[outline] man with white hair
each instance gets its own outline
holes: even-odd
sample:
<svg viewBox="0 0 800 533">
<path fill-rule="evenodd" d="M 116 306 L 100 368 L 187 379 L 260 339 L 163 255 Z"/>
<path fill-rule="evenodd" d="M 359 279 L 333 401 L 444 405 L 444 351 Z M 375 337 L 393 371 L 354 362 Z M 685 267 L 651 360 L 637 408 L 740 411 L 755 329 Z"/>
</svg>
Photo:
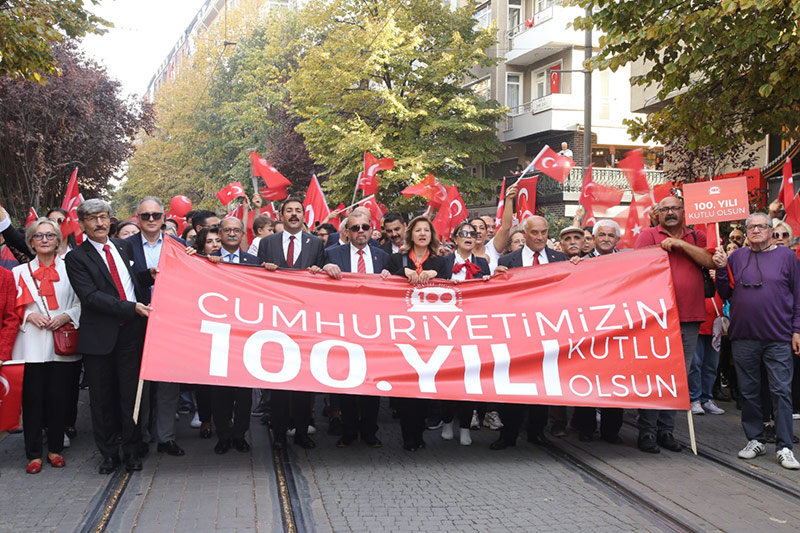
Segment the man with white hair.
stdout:
<svg viewBox="0 0 800 533">
<path fill-rule="evenodd" d="M 719 296 L 731 302 L 729 333 L 742 401 L 741 420 L 748 442 L 737 454 L 741 459 L 751 459 L 766 453 L 764 427 L 762 420 L 761 395 L 762 365 L 765 369 L 771 395 L 775 425 L 777 461 L 786 469 L 800 469 L 800 464 L 793 455 L 791 386 L 793 366 L 793 353 L 800 356 L 800 262 L 792 250 L 771 241 L 773 221 L 765 213 L 753 213 L 746 221 L 745 229 L 749 246 L 734 250 L 729 257 L 721 246 L 717 248 L 713 258 L 716 268 L 716 284 Z"/>
<path fill-rule="evenodd" d="M 619 252 L 616 247 L 621 237 L 621 229 L 619 225 L 616 221 L 609 219 L 600 219 L 595 225 L 593 229 L 593 234 L 595 241 L 595 247 L 592 254 L 595 257 Z"/>
</svg>

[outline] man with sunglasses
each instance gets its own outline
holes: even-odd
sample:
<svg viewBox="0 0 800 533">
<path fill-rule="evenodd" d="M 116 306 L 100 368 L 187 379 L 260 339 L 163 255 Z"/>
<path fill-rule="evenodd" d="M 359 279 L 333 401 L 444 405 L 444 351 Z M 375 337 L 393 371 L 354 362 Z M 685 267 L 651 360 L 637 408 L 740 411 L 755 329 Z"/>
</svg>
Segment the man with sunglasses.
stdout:
<svg viewBox="0 0 800 533">
<path fill-rule="evenodd" d="M 691 230 L 685 227 L 684 208 L 681 198 L 669 196 L 660 201 L 655 211 L 658 222 L 657 226 L 642 230 L 635 244 L 636 249 L 659 244 L 668 253 L 681 330 L 681 334 L 687 375 L 695 352 L 700 326 L 706 317 L 702 268 L 714 268 L 712 254 L 706 250 L 706 234 L 698 230 Z M 677 452 L 682 451 L 682 446 L 673 437 L 676 410 L 643 410 L 639 412 L 639 433 L 638 446 L 640 450 L 649 453 L 659 453 L 661 447 Z"/>
<path fill-rule="evenodd" d="M 766 371 L 772 401 L 778 462 L 786 469 L 800 469 L 800 464 L 793 455 L 791 382 L 794 363 L 792 353 L 800 356 L 800 262 L 792 251 L 771 241 L 772 221 L 765 213 L 753 213 L 747 220 L 745 228 L 749 247 L 734 250 L 729 257 L 722 247 L 718 247 L 713 257 L 716 268 L 716 284 L 720 297 L 731 301 L 729 334 L 732 344 L 732 349 L 742 401 L 741 420 L 748 442 L 738 454 L 741 459 L 752 459 L 766 453 L 764 427 L 762 420 L 761 395 L 762 363 Z"/>
<path fill-rule="evenodd" d="M 152 429 L 157 445 L 157 450 L 173 456 L 183 456 L 186 452 L 175 442 L 175 415 L 180 394 L 180 385 L 176 383 L 158 382 L 145 382 L 142 398 L 140 421 L 143 437 L 143 452 L 150 438 Z M 165 235 L 162 229 L 164 221 L 164 208 L 162 202 L 156 197 L 146 196 L 138 203 L 136 211 L 140 233 L 133 235 L 126 239 L 133 246 L 133 271 L 140 272 L 157 268 Z M 169 237 L 186 246 L 185 242 L 178 237 Z M 156 404 L 151 405 L 153 397 Z M 148 290 L 148 296 L 152 293 Z M 155 415 L 154 421 L 151 415 Z"/>
<path fill-rule="evenodd" d="M 346 228 L 349 238 L 349 244 L 327 248 L 325 252 L 325 263 L 323 270 L 333 279 L 342 279 L 342 272 L 362 274 L 378 274 L 385 280 L 390 274 L 388 269 L 389 255 L 378 247 L 369 244 L 371 231 L 370 216 L 361 210 L 351 213 L 346 220 Z M 343 395 L 339 397 L 343 424 L 341 437 L 337 443 L 337 447 L 342 448 L 350 446 L 360 438 L 363 443 L 372 448 L 378 448 L 383 445 L 376 435 L 378 428 L 377 421 L 380 397 L 374 396 Z"/>
</svg>

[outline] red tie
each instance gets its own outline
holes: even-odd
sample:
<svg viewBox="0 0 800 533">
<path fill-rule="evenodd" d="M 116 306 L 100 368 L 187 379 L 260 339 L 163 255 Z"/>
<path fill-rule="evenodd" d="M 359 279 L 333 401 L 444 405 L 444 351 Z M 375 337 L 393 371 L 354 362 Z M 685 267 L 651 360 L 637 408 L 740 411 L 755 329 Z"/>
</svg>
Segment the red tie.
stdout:
<svg viewBox="0 0 800 533">
<path fill-rule="evenodd" d="M 289 268 L 293 268 L 294 260 L 294 241 L 295 237 L 292 235 L 290 235 L 289 238 L 290 239 L 287 251 L 287 256 L 286 260 Z"/>
<path fill-rule="evenodd" d="M 366 269 L 365 262 L 363 257 L 364 251 L 362 250 L 358 250 L 358 252 L 357 252 L 359 256 L 358 261 L 358 273 L 364 274 L 366 273 Z"/>
<path fill-rule="evenodd" d="M 121 300 L 128 300 L 124 289 L 113 257 L 111 253 L 109 245 L 105 244 L 103 247 L 106 257 L 110 273 L 119 294 Z"/>
<path fill-rule="evenodd" d="M 533 261 L 532 265 L 539 265 L 540 263 L 539 256 L 539 252 L 534 252 Z"/>
</svg>

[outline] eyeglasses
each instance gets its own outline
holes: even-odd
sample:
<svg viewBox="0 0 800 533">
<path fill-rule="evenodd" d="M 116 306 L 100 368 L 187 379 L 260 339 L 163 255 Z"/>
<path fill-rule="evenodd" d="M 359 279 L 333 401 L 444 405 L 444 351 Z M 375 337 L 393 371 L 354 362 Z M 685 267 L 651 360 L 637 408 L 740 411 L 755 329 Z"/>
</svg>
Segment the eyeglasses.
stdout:
<svg viewBox="0 0 800 533">
<path fill-rule="evenodd" d="M 751 232 L 754 231 L 765 231 L 771 227 L 767 224 L 762 224 L 751 224 L 746 226 L 746 230 Z M 736 236 L 732 239 L 736 240 Z"/>
<path fill-rule="evenodd" d="M 356 224 L 353 225 L 349 227 L 349 230 L 355 232 L 361 230 L 365 231 L 369 231 L 371 229 L 371 225 L 365 223 L 360 225 Z"/>
<path fill-rule="evenodd" d="M 241 228 L 224 228 L 220 231 L 225 234 L 240 234 L 243 232 Z"/>
<path fill-rule="evenodd" d="M 95 223 L 102 222 L 110 222 L 110 217 L 106 213 L 101 215 L 89 215 L 84 217 L 83 220 L 85 222 Z"/>
<path fill-rule="evenodd" d="M 467 238 L 476 238 L 477 236 L 477 232 L 475 231 L 462 231 L 457 234 L 458 237 Z"/>
<path fill-rule="evenodd" d="M 142 220 L 147 221 L 152 220 L 157 221 L 162 219 L 163 213 L 159 212 L 156 212 L 152 213 L 139 213 L 138 215 Z"/>
<path fill-rule="evenodd" d="M 758 261 L 758 252 L 753 252 L 751 249 L 745 265 L 742 270 L 741 277 L 741 283 L 742 287 L 749 288 L 757 288 L 763 286 L 763 275 L 760 269 Z M 745 272 L 749 265 L 751 258 L 755 256 L 755 263 L 757 272 L 760 279 L 759 283 L 753 283 L 749 284 L 744 282 L 744 276 Z"/>
<path fill-rule="evenodd" d="M 782 233 L 778 232 L 774 232 L 771 236 L 775 239 L 781 238 L 788 239 L 790 236 L 788 232 L 784 232 Z"/>
<path fill-rule="evenodd" d="M 45 234 L 41 233 L 37 233 L 33 235 L 33 239 L 36 241 L 40 241 L 44 240 L 51 241 L 56 239 L 57 235 L 53 233 L 47 233 Z"/>
<path fill-rule="evenodd" d="M 659 208 L 660 213 L 661 212 L 665 212 L 667 213 L 672 212 L 677 213 L 684 209 L 684 207 L 682 206 L 667 206 Z"/>
<path fill-rule="evenodd" d="M 61 222 L 62 224 L 64 220 L 63 216 L 62 218 L 58 218 L 54 219 L 50 218 L 49 220 L 59 225 L 61 225 Z"/>
</svg>

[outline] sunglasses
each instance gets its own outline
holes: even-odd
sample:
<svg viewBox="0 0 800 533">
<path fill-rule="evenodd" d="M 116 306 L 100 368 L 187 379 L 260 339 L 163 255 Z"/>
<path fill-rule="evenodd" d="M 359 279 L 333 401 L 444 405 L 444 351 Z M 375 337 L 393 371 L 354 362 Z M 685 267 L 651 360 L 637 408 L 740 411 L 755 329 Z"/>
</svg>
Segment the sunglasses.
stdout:
<svg viewBox="0 0 800 533">
<path fill-rule="evenodd" d="M 157 213 L 139 213 L 139 215 L 138 215 L 142 220 L 147 221 L 152 220 L 157 221 L 162 219 L 163 213 L 159 212 L 155 212 Z"/>
<path fill-rule="evenodd" d="M 785 232 L 782 233 L 776 232 L 772 234 L 772 237 L 776 239 L 778 238 L 782 238 L 787 239 L 790 237 L 789 233 Z"/>
<path fill-rule="evenodd" d="M 59 225 L 64 222 L 64 218 L 57 218 L 53 219 L 48 219 L 55 223 Z"/>
<path fill-rule="evenodd" d="M 477 236 L 477 232 L 475 231 L 460 231 L 457 236 L 465 238 L 476 238 Z"/>
<path fill-rule="evenodd" d="M 371 229 L 371 225 L 366 223 L 364 224 L 360 224 L 362 225 L 355 224 L 349 227 L 349 230 L 354 232 L 359 230 L 368 231 Z"/>
</svg>

